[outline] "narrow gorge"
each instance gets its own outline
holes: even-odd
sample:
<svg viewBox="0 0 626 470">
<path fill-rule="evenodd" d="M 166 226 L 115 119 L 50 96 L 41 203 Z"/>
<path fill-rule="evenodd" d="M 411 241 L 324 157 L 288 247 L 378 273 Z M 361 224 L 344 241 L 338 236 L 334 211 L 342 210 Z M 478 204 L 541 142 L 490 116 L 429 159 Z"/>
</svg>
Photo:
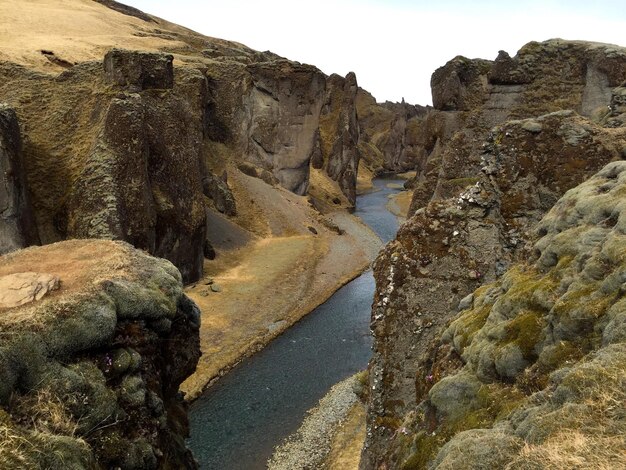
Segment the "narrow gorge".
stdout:
<svg viewBox="0 0 626 470">
<path fill-rule="evenodd" d="M 626 237 L 626 48 L 609 44 L 558 39 L 527 43 L 513 56 L 501 50 L 493 60 L 454 57 L 432 73 L 432 106 L 376 100 L 351 71 L 343 76 L 235 42 L 209 37 L 126 5 L 110 0 L 0 0 L 0 469 L 331 469 L 338 470 L 626 468 L 624 439 Z"/>
</svg>

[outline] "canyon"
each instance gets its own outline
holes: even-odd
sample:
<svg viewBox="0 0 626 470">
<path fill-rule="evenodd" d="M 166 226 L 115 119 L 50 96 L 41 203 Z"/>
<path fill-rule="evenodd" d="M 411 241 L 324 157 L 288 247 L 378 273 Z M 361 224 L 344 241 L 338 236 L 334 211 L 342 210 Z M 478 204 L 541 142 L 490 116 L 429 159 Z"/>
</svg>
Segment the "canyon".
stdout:
<svg viewBox="0 0 626 470">
<path fill-rule="evenodd" d="M 3 0 L 0 6 L 0 110 L 0 376 L 0 466 L 16 468 L 198 468 L 186 444 L 189 404 L 246 357 L 256 353 L 372 265 L 375 287 L 371 316 L 373 351 L 367 370 L 350 383 L 365 408 L 345 414 L 353 427 L 326 429 L 334 451 L 352 438 L 350 468 L 543 468 L 624 466 L 622 404 L 624 385 L 624 196 L 626 148 L 626 49 L 620 46 L 556 39 L 526 44 L 512 57 L 502 50 L 493 61 L 457 56 L 432 73 L 433 107 L 377 101 L 350 72 L 345 77 L 231 41 L 208 37 L 111 0 L 26 0 L 16 6 Z M 404 190 L 387 204 L 405 222 L 384 247 L 378 235 L 358 218 L 359 196 L 377 190 L 373 178 L 391 174 L 405 174 Z M 329 458 L 326 468 L 341 468 Z"/>
</svg>

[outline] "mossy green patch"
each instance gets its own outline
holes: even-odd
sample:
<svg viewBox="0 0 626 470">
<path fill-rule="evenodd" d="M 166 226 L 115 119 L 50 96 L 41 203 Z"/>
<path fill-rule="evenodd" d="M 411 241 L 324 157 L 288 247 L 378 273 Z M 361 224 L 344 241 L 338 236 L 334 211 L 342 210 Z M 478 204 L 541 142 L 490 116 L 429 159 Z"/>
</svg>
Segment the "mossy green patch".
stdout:
<svg viewBox="0 0 626 470">
<path fill-rule="evenodd" d="M 546 324 L 545 319 L 540 316 L 537 312 L 529 311 L 524 311 L 519 314 L 505 326 L 506 334 L 504 341 L 504 345 L 513 342 L 519 347 L 523 354 L 525 359 L 530 360 L 536 357 L 535 351 L 535 347 L 542 338 L 541 333 Z"/>
</svg>

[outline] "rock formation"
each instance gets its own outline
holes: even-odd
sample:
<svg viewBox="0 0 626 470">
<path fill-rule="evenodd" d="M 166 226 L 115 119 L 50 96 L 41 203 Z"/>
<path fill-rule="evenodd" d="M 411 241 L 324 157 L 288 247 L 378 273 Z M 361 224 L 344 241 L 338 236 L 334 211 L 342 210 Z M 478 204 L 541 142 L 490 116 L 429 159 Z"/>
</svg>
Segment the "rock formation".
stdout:
<svg viewBox="0 0 626 470">
<path fill-rule="evenodd" d="M 414 453 L 406 468 L 426 468 L 435 456 L 426 448 L 443 437 L 415 442 L 411 452 L 398 446 L 410 445 L 401 437 L 412 423 L 441 419 L 442 414 L 426 414 L 422 402 L 431 386 L 448 373 L 467 364 L 458 347 L 441 344 L 441 333 L 459 309 L 465 309 L 486 290 L 474 291 L 484 283 L 504 279 L 510 266 L 534 253 L 531 243 L 538 223 L 564 193 L 584 181 L 610 161 L 626 158 L 626 128 L 618 127 L 619 105 L 612 104 L 609 111 L 586 118 L 571 110 L 553 110 L 560 103 L 582 112 L 586 100 L 584 78 L 570 71 L 579 82 L 567 85 L 561 95 L 553 85 L 551 73 L 532 72 L 535 67 L 548 67 L 546 57 L 527 58 L 523 85 L 503 77 L 519 75 L 502 52 L 491 70 L 485 62 L 455 59 L 433 75 L 433 92 L 437 107 L 455 110 L 435 110 L 425 117 L 421 135 L 433 134 L 434 145 L 422 172 L 417 175 L 411 218 L 401 228 L 396 239 L 383 250 L 375 265 L 377 288 L 372 314 L 372 327 L 375 339 L 374 354 L 370 367 L 368 432 L 363 468 L 397 468 Z M 531 51 L 561 59 L 605 72 L 608 86 L 619 84 L 618 69 L 626 80 L 626 72 L 613 57 L 626 57 L 619 48 L 574 42 L 550 41 L 539 46 L 536 42 L 524 47 L 517 57 L 523 57 Z M 478 390 L 474 381 L 460 385 L 444 401 L 464 403 L 466 393 Z M 494 87 L 522 87 L 505 98 L 494 98 Z M 499 376 L 504 381 L 514 380 L 528 366 L 526 354 L 512 376 Z M 618 88 L 603 94 L 606 108 L 620 93 Z M 526 116 L 537 111 L 550 113 L 519 120 L 498 121 L 516 115 Z M 446 428 L 446 440 L 461 429 Z M 613 221 L 609 210 L 604 217 Z"/>
<path fill-rule="evenodd" d="M 10 156 L 15 171 L 5 172 L 13 202 L 2 223 L 12 227 L 11 243 L 3 251 L 38 243 L 48 244 L 66 239 L 92 237 L 123 240 L 173 262 L 181 270 L 185 283 L 197 280 L 202 273 L 207 236 L 206 210 L 213 208 L 233 218 L 237 212 L 235 196 L 220 174 L 241 170 L 300 195 L 307 195 L 311 166 L 321 166 L 325 175 L 339 184 L 329 185 L 331 202 L 342 195 L 354 206 L 359 158 L 359 129 L 355 105 L 357 87 L 355 75 L 326 77 L 317 68 L 284 59 L 270 52 L 258 52 L 236 43 L 205 37 L 109 0 L 84 6 L 85 0 L 71 0 L 86 15 L 114 10 L 107 15 L 125 14 L 124 23 L 137 24 L 120 43 L 145 44 L 147 51 L 113 49 L 103 54 L 101 45 L 83 44 L 83 49 L 41 51 L 46 60 L 27 52 L 0 64 L 0 101 L 6 101 L 20 120 L 21 133 L 15 123 L 2 132 L 14 145 L 1 154 Z M 53 31 L 51 41 L 71 32 Z M 28 216 L 31 202 L 33 217 Z"/>
<path fill-rule="evenodd" d="M 194 371 L 199 355 L 199 311 L 183 293 L 180 273 L 170 262 L 151 257 L 123 242 L 88 240 L 75 240 L 26 249 L 6 255 L 0 260 L 0 283 L 9 278 L 35 279 L 28 271 L 36 267 L 40 273 L 36 279 L 55 279 L 61 287 L 43 296 L 31 296 L 30 301 L 13 307 L 2 306 L 1 327 L 5 338 L 0 347 L 0 428 L 3 438 L 0 448 L 0 465 L 4 468 L 117 468 L 128 469 L 195 468 L 194 460 L 184 443 L 187 427 L 185 406 L 178 391 L 179 384 Z"/>
<path fill-rule="evenodd" d="M 420 171 L 427 154 L 426 146 L 422 138 L 423 119 L 427 114 L 429 108 L 405 103 L 393 103 L 389 102 L 377 103 L 374 97 L 360 87 L 357 94 L 357 109 L 359 124 L 362 131 L 359 148 L 365 162 L 375 173 L 400 172 L 416 169 Z"/>
<path fill-rule="evenodd" d="M 26 182 L 26 176 L 22 159 L 21 140 L 18 121 L 14 110 L 7 106 L 0 104 L 0 255 L 34 244 L 38 243 L 38 238 L 30 205 Z"/>
<path fill-rule="evenodd" d="M 615 162 L 608 165 L 592 178 L 566 193 L 537 225 L 533 235 L 534 246 L 531 262 L 515 264 L 497 280 L 483 286 L 462 302 L 459 313 L 440 336 L 431 341 L 415 377 L 415 389 L 418 405 L 397 425 L 384 459 L 391 468 L 464 468 L 487 467 L 562 468 L 582 462 L 591 467 L 609 466 L 620 467 L 626 464 L 623 454 L 623 421 L 615 404 L 624 401 L 623 370 L 626 361 L 625 346 L 623 283 L 626 205 L 622 193 L 626 187 L 626 162 Z"/>
<path fill-rule="evenodd" d="M 420 144 L 424 146 L 427 156 L 412 186 L 415 190 L 411 214 L 434 198 L 445 197 L 450 192 L 438 190 L 449 180 L 458 186 L 457 195 L 464 187 L 458 180 L 474 177 L 481 163 L 474 157 L 480 154 L 480 146 L 494 126 L 510 119 L 530 118 L 556 111 L 570 109 L 596 122 L 611 119 L 607 114 L 613 91 L 622 84 L 626 75 L 626 53 L 623 48 L 602 44 L 555 39 L 540 43 L 532 42 L 524 46 L 513 59 L 502 50 L 494 62 L 456 57 L 433 73 L 431 85 L 435 110 L 427 114 L 420 129 Z"/>
<path fill-rule="evenodd" d="M 338 182 L 343 193 L 353 206 L 356 202 L 356 181 L 360 156 L 358 146 L 360 133 L 355 101 L 358 88 L 355 73 L 350 73 L 344 78 L 334 74 L 328 78 L 326 97 L 321 113 L 319 131 L 319 148 L 311 162 L 312 167 L 319 169 L 323 168 L 330 178 Z"/>
</svg>

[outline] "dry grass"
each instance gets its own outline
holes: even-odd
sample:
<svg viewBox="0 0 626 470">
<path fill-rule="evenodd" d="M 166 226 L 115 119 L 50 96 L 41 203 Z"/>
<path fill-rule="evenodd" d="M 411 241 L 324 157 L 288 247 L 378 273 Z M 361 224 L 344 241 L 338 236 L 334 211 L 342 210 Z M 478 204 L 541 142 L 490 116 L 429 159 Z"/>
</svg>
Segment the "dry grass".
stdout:
<svg viewBox="0 0 626 470">
<path fill-rule="evenodd" d="M 599 370 L 598 380 L 581 384 L 581 390 L 583 394 L 582 405 L 574 408 L 570 411 L 567 403 L 557 410 L 557 416 L 547 418 L 562 422 L 562 428 L 539 444 L 526 444 L 518 456 L 505 468 L 510 469 L 586 469 L 609 470 L 626 468 L 626 441 L 624 434 L 626 427 L 626 376 L 620 364 L 616 363 Z"/>
<path fill-rule="evenodd" d="M 65 404 L 67 400 L 63 397 L 59 397 L 54 394 L 48 389 L 40 389 L 35 393 L 15 398 L 11 406 L 14 415 L 21 417 L 21 422 L 28 428 L 33 430 L 37 433 L 59 434 L 67 436 L 74 436 L 78 427 L 78 423 L 74 421 Z"/>
<path fill-rule="evenodd" d="M 33 458 L 34 446 L 25 437 L 9 426 L 4 425 L 0 425 L 0 468 L 12 469 L 25 468 L 36 468 L 37 465 Z"/>
</svg>

